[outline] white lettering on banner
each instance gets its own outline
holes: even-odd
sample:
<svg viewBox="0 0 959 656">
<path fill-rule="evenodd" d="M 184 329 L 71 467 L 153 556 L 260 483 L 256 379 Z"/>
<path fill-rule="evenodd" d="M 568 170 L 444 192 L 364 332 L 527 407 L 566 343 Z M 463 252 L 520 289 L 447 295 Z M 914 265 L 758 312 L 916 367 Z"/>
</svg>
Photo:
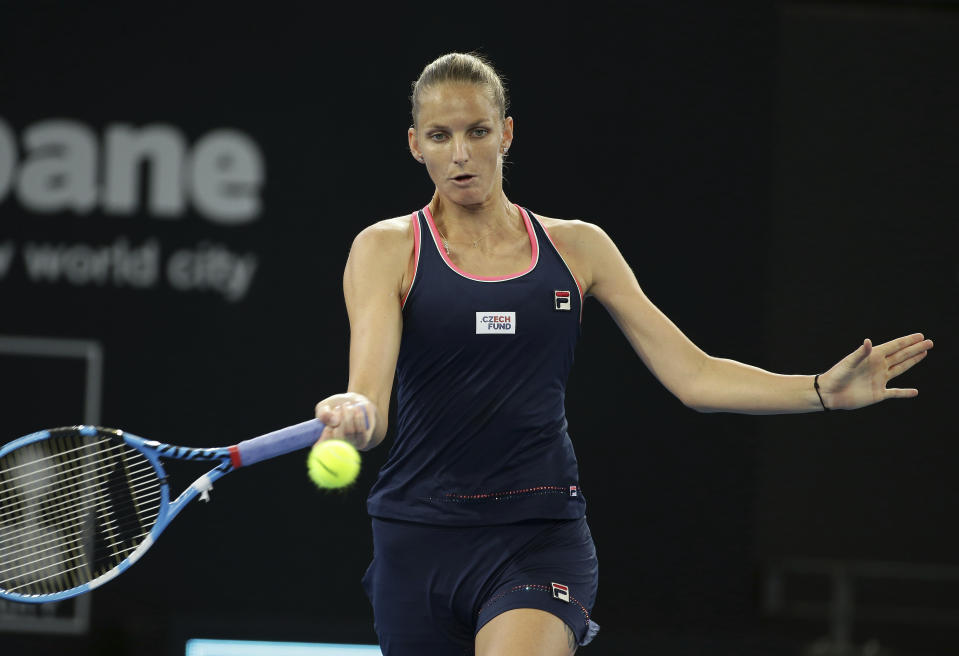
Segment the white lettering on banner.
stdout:
<svg viewBox="0 0 959 656">
<path fill-rule="evenodd" d="M 64 210 L 71 210 L 79 214 L 86 214 L 95 207 L 97 200 L 97 150 L 96 135 L 87 127 L 73 121 L 51 120 L 38 123 L 28 128 L 24 135 L 25 147 L 31 151 L 31 158 L 27 160 L 19 172 L 17 183 L 18 196 L 24 207 L 38 213 L 51 213 Z"/>
<path fill-rule="evenodd" d="M 257 259 L 253 254 L 241 255 L 235 254 L 222 246 L 202 244 L 195 250 L 180 250 L 172 254 L 167 264 L 167 277 L 172 287 L 181 291 L 198 290 L 209 290 L 219 292 L 229 301 L 237 301 L 243 298 L 248 291 L 257 267 Z"/>
<path fill-rule="evenodd" d="M 9 270 L 13 260 L 16 250 L 15 245 L 11 242 L 0 243 L 0 280 L 4 279 Z"/>
<path fill-rule="evenodd" d="M 88 214 L 100 203 L 106 214 L 131 215 L 140 211 L 140 176 L 145 169 L 149 174 L 147 211 L 158 218 L 178 218 L 184 216 L 188 199 L 199 214 L 214 223 L 231 226 L 257 221 L 262 211 L 260 193 L 265 177 L 264 159 L 258 145 L 249 136 L 236 130 L 216 129 L 199 138 L 191 153 L 182 131 L 172 125 L 154 124 L 138 128 L 122 123 L 108 125 L 105 130 L 102 159 L 96 133 L 88 126 L 70 119 L 51 119 L 31 124 L 23 132 L 24 161 L 19 163 L 16 138 L 6 123 L 0 117 L 0 203 L 13 191 L 25 209 L 42 214 L 70 211 L 79 214 Z"/>
<path fill-rule="evenodd" d="M 264 177 L 262 158 L 255 143 L 248 137 L 240 132 L 229 130 L 217 130 L 201 138 L 197 143 L 192 156 L 190 167 L 194 205 L 215 222 L 229 225 L 245 223 L 259 215 L 261 207 L 257 193 Z"/>
<path fill-rule="evenodd" d="M 131 248 L 126 239 L 119 239 L 111 246 L 93 246 L 86 244 L 74 244 L 26 243 L 24 250 L 24 261 L 30 281 L 54 283 L 62 280 L 75 286 L 112 284 L 121 287 L 125 286 L 139 288 L 153 287 L 156 283 L 159 273 L 160 246 L 156 240 L 151 240 L 138 248 Z"/>
<path fill-rule="evenodd" d="M 164 264 L 159 241 L 151 238 L 140 245 L 133 245 L 122 237 L 107 245 L 48 243 L 27 242 L 23 247 L 24 269 L 28 280 L 35 284 L 49 284 L 64 283 L 78 287 L 88 286 L 145 289 L 159 287 L 164 271 L 168 285 L 177 292 L 211 292 L 219 294 L 228 302 L 243 301 L 251 287 L 258 265 L 257 255 L 250 253 L 234 253 L 221 244 L 200 243 L 194 248 L 183 248 L 172 253 Z M 16 253 L 16 245 L 9 242 L 0 243 L 0 281 L 5 276 Z"/>
<path fill-rule="evenodd" d="M 106 131 L 105 142 L 107 152 L 103 206 L 104 212 L 121 215 L 136 213 L 141 196 L 139 172 L 142 162 L 149 161 L 152 171 L 149 207 L 150 214 L 160 217 L 176 217 L 184 214 L 185 200 L 181 171 L 187 148 L 185 140 L 181 133 L 171 126 L 161 125 L 146 126 L 139 130 L 124 124 L 115 124 Z"/>
</svg>

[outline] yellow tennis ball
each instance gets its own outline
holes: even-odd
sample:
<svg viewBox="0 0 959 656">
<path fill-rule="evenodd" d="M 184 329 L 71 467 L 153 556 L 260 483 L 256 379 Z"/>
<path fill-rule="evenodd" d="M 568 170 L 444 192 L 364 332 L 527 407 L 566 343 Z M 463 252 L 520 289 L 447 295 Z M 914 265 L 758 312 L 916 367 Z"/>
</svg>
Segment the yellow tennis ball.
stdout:
<svg viewBox="0 0 959 656">
<path fill-rule="evenodd" d="M 328 440 L 317 443 L 311 450 L 307 460 L 309 477 L 317 486 L 327 489 L 343 488 L 354 482 L 359 472 L 361 462 L 359 454 L 355 448 L 347 442 L 340 440 Z"/>
</svg>

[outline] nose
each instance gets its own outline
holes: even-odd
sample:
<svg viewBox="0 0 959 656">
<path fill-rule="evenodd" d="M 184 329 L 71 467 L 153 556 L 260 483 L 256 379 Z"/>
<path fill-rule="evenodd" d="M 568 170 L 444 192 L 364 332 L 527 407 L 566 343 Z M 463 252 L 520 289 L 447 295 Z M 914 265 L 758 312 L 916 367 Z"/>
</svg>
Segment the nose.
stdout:
<svg viewBox="0 0 959 656">
<path fill-rule="evenodd" d="M 467 162 L 470 157 L 468 143 L 467 139 L 461 135 L 453 138 L 453 161 L 457 164 L 463 164 Z"/>
</svg>

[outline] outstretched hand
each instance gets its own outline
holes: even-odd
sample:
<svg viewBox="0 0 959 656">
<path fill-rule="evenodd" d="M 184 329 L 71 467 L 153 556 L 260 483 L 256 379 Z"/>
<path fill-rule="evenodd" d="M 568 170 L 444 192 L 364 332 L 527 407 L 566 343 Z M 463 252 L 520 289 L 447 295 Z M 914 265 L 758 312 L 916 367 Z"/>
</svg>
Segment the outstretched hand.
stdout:
<svg viewBox="0 0 959 656">
<path fill-rule="evenodd" d="M 870 339 L 866 339 L 858 349 L 843 359 L 818 378 L 825 406 L 829 409 L 856 409 L 892 398 L 911 398 L 918 395 L 918 389 L 886 388 L 887 383 L 922 360 L 933 346 L 932 340 L 926 339 L 920 332 L 893 340 L 874 347 Z"/>
</svg>

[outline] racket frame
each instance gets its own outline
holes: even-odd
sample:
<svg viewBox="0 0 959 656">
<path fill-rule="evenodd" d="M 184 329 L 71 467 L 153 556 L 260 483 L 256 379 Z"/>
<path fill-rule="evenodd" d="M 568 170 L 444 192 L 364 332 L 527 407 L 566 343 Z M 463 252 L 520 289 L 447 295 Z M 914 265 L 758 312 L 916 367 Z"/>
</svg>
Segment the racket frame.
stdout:
<svg viewBox="0 0 959 656">
<path fill-rule="evenodd" d="M 226 447 L 202 448 L 178 446 L 147 439 L 122 430 L 83 425 L 44 430 L 29 434 L 0 447 L 0 458 L 22 447 L 47 440 L 69 431 L 88 436 L 101 435 L 109 439 L 119 439 L 145 457 L 152 467 L 160 482 L 160 499 L 157 517 L 149 532 L 135 548 L 120 562 L 109 570 L 91 580 L 69 589 L 48 594 L 20 594 L 0 589 L 0 598 L 16 602 L 39 603 L 54 602 L 86 593 L 114 579 L 132 566 L 146 553 L 176 516 L 198 496 L 205 500 L 209 499 L 208 493 L 215 482 L 235 469 L 310 446 L 317 441 L 325 426 L 317 420 L 313 419 Z M 188 486 L 172 501 L 166 472 L 160 459 L 194 461 L 209 461 L 218 463 Z"/>
</svg>

